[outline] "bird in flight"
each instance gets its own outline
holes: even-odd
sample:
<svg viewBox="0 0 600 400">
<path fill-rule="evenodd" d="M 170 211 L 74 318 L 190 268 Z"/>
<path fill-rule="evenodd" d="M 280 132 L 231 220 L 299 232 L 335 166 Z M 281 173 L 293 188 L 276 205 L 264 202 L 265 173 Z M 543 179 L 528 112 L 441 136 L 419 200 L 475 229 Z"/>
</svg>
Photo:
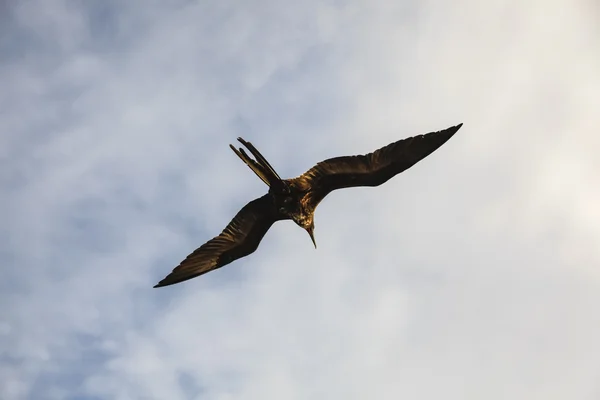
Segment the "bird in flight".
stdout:
<svg viewBox="0 0 600 400">
<path fill-rule="evenodd" d="M 314 212 L 320 201 L 333 190 L 351 187 L 366 186 L 378 186 L 417 163 L 440 147 L 460 129 L 462 123 L 447 129 L 411 137 L 397 141 L 366 155 L 345 156 L 328 159 L 318 163 L 300 176 L 290 179 L 282 179 L 262 155 L 251 143 L 239 137 L 238 141 L 247 148 L 254 158 L 250 157 L 242 148 L 237 149 L 231 145 L 232 149 L 269 188 L 268 193 L 246 204 L 220 234 L 207 242 L 194 251 L 154 287 L 163 287 L 191 279 L 224 266 L 235 260 L 253 253 L 268 230 L 277 221 L 291 219 L 308 233 L 315 247 L 314 230 Z"/>
</svg>

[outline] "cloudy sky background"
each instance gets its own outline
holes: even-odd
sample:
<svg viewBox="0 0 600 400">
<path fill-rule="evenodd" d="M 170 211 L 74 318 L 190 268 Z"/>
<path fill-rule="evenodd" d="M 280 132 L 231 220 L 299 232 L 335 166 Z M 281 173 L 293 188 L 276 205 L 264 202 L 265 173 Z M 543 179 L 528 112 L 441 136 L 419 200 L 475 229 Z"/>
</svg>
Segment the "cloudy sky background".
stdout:
<svg viewBox="0 0 600 400">
<path fill-rule="evenodd" d="M 8 0 L 0 3 L 0 280 L 0 399 L 17 399 L 563 399 L 600 399 L 600 60 L 600 7 L 596 1 L 312 1 L 114 1 Z M 462 123 L 459 133 L 429 158 L 379 188 L 334 192 L 316 210 L 316 252 L 305 232 L 289 222 L 275 224 L 254 255 L 188 283 L 161 289 L 151 288 L 189 252 L 221 231 L 241 206 L 267 189 L 227 147 L 240 135 L 256 144 L 283 177 L 295 177 L 323 158 L 368 152 L 398 139 Z"/>
</svg>

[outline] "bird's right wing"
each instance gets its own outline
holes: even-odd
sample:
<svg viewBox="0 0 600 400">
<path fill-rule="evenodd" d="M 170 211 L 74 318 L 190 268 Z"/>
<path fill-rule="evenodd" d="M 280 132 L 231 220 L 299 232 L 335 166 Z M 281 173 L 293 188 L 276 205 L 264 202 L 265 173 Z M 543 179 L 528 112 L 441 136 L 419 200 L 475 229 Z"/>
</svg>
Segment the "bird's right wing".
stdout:
<svg viewBox="0 0 600 400">
<path fill-rule="evenodd" d="M 281 218 L 269 195 L 265 195 L 250 202 L 241 209 L 233 219 L 221 233 L 194 251 L 184 260 L 167 276 L 153 287 L 166 286 L 181 282 L 201 275 L 228 264 L 237 259 L 248 255 L 256 250 L 260 242 L 273 223 Z"/>
<path fill-rule="evenodd" d="M 377 186 L 385 182 L 394 176 L 409 168 L 436 150 L 454 135 L 461 128 L 461 124 L 440 131 L 432 132 L 400 140 L 368 154 L 363 155 L 336 157 L 320 162 L 300 176 L 294 179 L 296 185 L 307 192 L 310 205 L 314 207 L 330 192 L 337 189 L 360 186 Z"/>
</svg>

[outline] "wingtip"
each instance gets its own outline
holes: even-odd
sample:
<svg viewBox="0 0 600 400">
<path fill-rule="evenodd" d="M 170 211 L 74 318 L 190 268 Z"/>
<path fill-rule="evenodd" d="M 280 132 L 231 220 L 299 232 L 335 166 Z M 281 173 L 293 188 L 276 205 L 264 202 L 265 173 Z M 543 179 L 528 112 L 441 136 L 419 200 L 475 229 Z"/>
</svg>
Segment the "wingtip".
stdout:
<svg viewBox="0 0 600 400">
<path fill-rule="evenodd" d="M 453 135 L 462 127 L 463 123 L 459 123 L 459 124 L 450 127 L 444 130 L 445 132 L 451 136 Z"/>
<path fill-rule="evenodd" d="M 168 276 L 166 277 L 160 281 L 155 285 L 154 284 L 153 288 L 158 288 L 168 286 L 173 284 L 175 282 L 171 282 L 166 278 L 170 277 Z"/>
<path fill-rule="evenodd" d="M 455 132 L 457 131 L 462 127 L 463 123 L 462 122 L 458 124 L 449 128 L 449 130 L 451 130 Z"/>
<path fill-rule="evenodd" d="M 176 284 L 191 278 L 192 277 L 189 277 L 185 279 L 179 279 L 173 278 L 172 273 L 166 277 L 153 286 L 153 288 L 159 288 Z"/>
</svg>

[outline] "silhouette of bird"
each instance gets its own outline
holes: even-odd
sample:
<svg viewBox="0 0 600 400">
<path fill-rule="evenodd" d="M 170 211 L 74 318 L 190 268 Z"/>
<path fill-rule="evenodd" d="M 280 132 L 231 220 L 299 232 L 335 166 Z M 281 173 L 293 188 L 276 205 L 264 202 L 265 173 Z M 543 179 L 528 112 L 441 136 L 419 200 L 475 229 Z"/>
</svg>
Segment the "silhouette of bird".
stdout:
<svg viewBox="0 0 600 400">
<path fill-rule="evenodd" d="M 400 140 L 366 155 L 346 156 L 333 158 L 320 162 L 300 176 L 292 179 L 282 179 L 262 155 L 251 143 L 239 137 L 238 141 L 248 149 L 255 159 L 250 158 L 243 148 L 236 149 L 232 144 L 232 149 L 269 188 L 268 193 L 246 204 L 220 234 L 207 242 L 193 252 L 154 287 L 163 287 L 191 279 L 221 267 L 254 252 L 270 227 L 277 221 L 290 219 L 307 231 L 315 247 L 314 230 L 314 212 L 320 201 L 333 190 L 344 188 L 362 186 L 378 186 L 412 166 L 436 150 L 454 135 L 461 127 L 463 123 L 446 129 Z"/>
</svg>

